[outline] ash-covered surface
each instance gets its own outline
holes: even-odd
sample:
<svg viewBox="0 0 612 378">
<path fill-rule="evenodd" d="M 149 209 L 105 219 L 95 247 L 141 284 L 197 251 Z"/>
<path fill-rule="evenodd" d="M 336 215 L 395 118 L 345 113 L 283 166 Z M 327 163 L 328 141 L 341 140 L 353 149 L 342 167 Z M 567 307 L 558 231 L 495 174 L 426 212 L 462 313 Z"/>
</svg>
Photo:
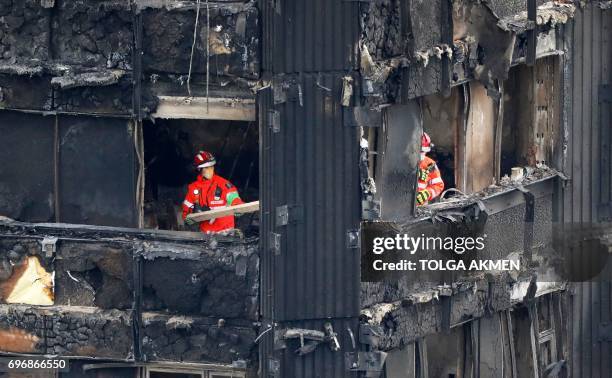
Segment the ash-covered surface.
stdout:
<svg viewBox="0 0 612 378">
<path fill-rule="evenodd" d="M 172 9 L 143 6 L 135 11 L 128 2 L 116 0 L 101 1 L 91 0 L 61 1 L 43 3 L 31 0 L 20 2 L 0 1 L 0 105 L 7 108 L 74 113 L 109 114 L 131 116 L 134 111 L 133 96 L 139 96 L 143 115 L 154 112 L 157 102 L 146 84 L 139 92 L 134 89 L 134 80 L 148 81 L 151 75 L 157 75 L 172 83 L 168 88 L 156 88 L 157 95 L 171 95 L 178 91 L 182 96 L 187 93 L 185 82 L 191 67 L 192 83 L 204 87 L 206 69 L 210 72 L 210 82 L 222 89 L 238 85 L 240 93 L 247 92 L 252 84 L 241 82 L 259 79 L 259 41 L 258 11 L 253 2 L 215 4 L 210 7 L 210 24 L 203 3 L 198 20 L 195 48 L 192 59 L 191 54 L 196 16 L 193 4 L 176 4 Z M 142 38 L 142 56 L 134 57 L 137 41 Z M 134 62 L 141 60 L 144 74 L 134 70 Z M 139 27 L 138 19 L 142 25 L 142 33 L 138 39 L 135 32 Z"/>
<path fill-rule="evenodd" d="M 0 74 L 0 105 L 8 108 L 19 109 L 28 109 L 51 110 L 53 107 L 53 96 L 50 79 L 49 77 L 16 75 L 10 74 Z"/>
<path fill-rule="evenodd" d="M 63 305 L 70 305 L 93 306 L 108 309 L 128 309 L 132 307 L 133 301 L 133 275 L 132 250 L 129 245 L 118 243 L 82 243 L 64 241 L 60 249 L 56 261 L 56 304 Z"/>
<path fill-rule="evenodd" d="M 176 316 L 154 313 L 143 313 L 143 336 L 142 340 L 144 359 L 150 361 L 178 361 L 203 363 L 208 362 L 226 363 L 230 364 L 236 361 L 254 360 L 256 350 L 254 342 L 257 335 L 255 327 L 249 323 L 235 324 L 230 321 L 200 317 Z"/>
<path fill-rule="evenodd" d="M 205 73 L 207 68 L 207 53 L 210 53 L 209 65 L 211 77 L 220 76 L 234 76 L 246 78 L 255 78 L 259 76 L 260 65 L 258 57 L 259 43 L 258 10 L 252 2 L 238 6 L 234 5 L 222 7 L 214 6 L 209 9 L 209 25 L 207 18 L 207 10 L 202 3 L 196 30 L 196 9 L 181 9 L 170 11 L 163 9 L 146 9 L 142 11 L 144 30 L 144 49 L 143 62 L 145 72 L 188 73 L 191 61 L 193 73 Z M 191 53 L 194 40 L 194 28 L 196 37 L 193 59 Z"/>
<path fill-rule="evenodd" d="M 557 170 L 547 167 L 536 168 L 528 167 L 526 170 L 526 174 L 521 180 L 513 181 L 506 176 L 501 179 L 499 185 L 492 185 L 478 192 L 469 194 L 458 194 L 454 196 L 449 196 L 444 200 L 425 206 L 416 208 L 415 216 L 418 218 L 433 216 L 437 211 L 442 211 L 446 209 L 460 208 L 474 204 L 483 199 L 517 190 L 518 187 L 533 184 L 547 179 L 551 179 L 559 175 Z"/>
<path fill-rule="evenodd" d="M 489 0 L 488 2 L 489 6 L 497 17 L 502 18 L 512 16 L 517 14 L 523 11 L 527 12 L 527 1 L 521 0 Z"/>
<path fill-rule="evenodd" d="M 57 1 L 55 7 L 56 15 L 53 20 L 53 46 L 54 58 L 66 64 L 90 67 L 103 67 L 130 70 L 132 63 L 133 30 L 132 13 L 127 1 L 72 0 L 70 1 Z"/>
<path fill-rule="evenodd" d="M 0 302 L 5 303 L 13 287 L 23 261 L 36 256 L 42 269 L 55 276 L 53 288 L 55 295 L 49 307 L 36 308 L 20 304 L 0 305 L 0 351 L 9 352 L 120 359 L 134 359 L 134 342 L 139 343 L 143 359 L 149 361 L 179 361 L 225 363 L 244 361 L 249 365 L 256 360 L 254 339 L 257 335 L 259 264 L 257 239 L 243 239 L 221 235 L 210 236 L 199 233 L 173 233 L 158 231 L 55 224 L 28 224 L 4 219 L 0 224 L 0 250 L 8 252 L 0 261 Z M 41 239 L 45 237 L 58 237 L 55 252 L 48 256 L 41 250 Z M 136 323 L 141 325 L 135 335 L 133 328 Z M 40 296 L 48 292 L 42 289 L 35 293 Z"/>
<path fill-rule="evenodd" d="M 42 61 L 50 58 L 51 20 L 51 13 L 50 9 L 42 8 L 40 0 L 5 1 L 0 1 L 0 53 L 1 61 L 15 61 L 18 59 L 33 59 Z"/>
<path fill-rule="evenodd" d="M 560 24 L 564 24 L 573 19 L 576 9 L 576 5 L 569 3 L 554 1 L 549 2 L 545 2 L 537 8 L 536 19 L 537 26 L 542 27 L 554 27 Z M 529 21 L 527 11 L 525 10 L 501 18 L 498 23 L 498 26 L 506 30 L 511 30 L 515 32 L 520 33 L 533 28 Z"/>
<path fill-rule="evenodd" d="M 83 0 L 55 2 L 54 8 L 44 8 L 38 0 L 27 0 L 23 1 L 0 1 L 0 50 L 2 54 L 0 62 L 17 63 L 21 61 L 33 63 L 46 61 L 50 59 L 81 66 L 129 69 L 131 60 L 131 47 L 133 42 L 131 13 L 128 4 L 122 1 L 105 1 Z"/>
<path fill-rule="evenodd" d="M 0 305 L 0 350 L 7 352 L 60 355 L 65 356 L 94 356 L 102 358 L 128 359 L 133 349 L 132 326 L 131 313 L 114 310 L 107 311 L 73 306 L 67 307 L 58 306 L 41 308 L 17 305 Z"/>
<path fill-rule="evenodd" d="M 427 65 L 417 62 L 411 63 L 406 70 L 402 78 L 401 95 L 401 99 L 411 99 L 440 92 L 442 88 L 443 65 L 441 60 L 435 57 L 431 57 Z"/>
<path fill-rule="evenodd" d="M 258 275 L 259 261 L 257 245 L 245 245 L 225 246 L 221 252 L 194 247 L 188 247 L 164 243 L 155 243 L 151 245 L 147 243 L 142 246 L 142 253 L 144 257 L 143 306 L 145 310 L 163 310 L 174 313 L 231 318 L 257 319 L 258 283 Z"/>
<path fill-rule="evenodd" d="M 56 91 L 54 101 L 54 110 L 65 112 L 85 112 L 101 114 L 121 114 L 128 115 L 132 113 L 132 84 L 130 80 L 122 80 L 118 83 L 113 85 L 95 86 L 80 85 L 75 87 L 68 85 L 66 89 Z M 70 77 L 65 82 L 69 80 L 73 82 L 74 78 Z"/>
<path fill-rule="evenodd" d="M 404 54 L 406 47 L 406 39 L 402 37 L 402 3 L 398 0 L 385 0 L 364 4 L 361 8 L 361 18 L 362 40 L 373 58 L 376 60 L 382 60 L 391 58 Z"/>
<path fill-rule="evenodd" d="M 47 228 L 18 222 L 5 222 L 0 225 L 0 247 L 7 251 L 17 251 L 8 256 L 17 261 L 28 255 L 43 255 L 41 264 L 50 272 L 55 272 L 56 304 L 122 309 L 133 308 L 134 290 L 138 287 L 133 274 L 136 259 L 143 258 L 142 305 L 146 311 L 165 311 L 169 313 L 256 320 L 258 315 L 259 261 L 257 239 L 242 240 L 237 238 L 196 234 L 192 241 L 186 233 L 184 240 L 163 241 L 165 233 L 152 234 L 149 239 L 146 231 L 133 231 L 124 235 L 120 229 L 81 226 L 66 228 L 51 225 Z M 40 245 L 41 235 L 57 237 L 56 252 L 53 257 L 45 258 Z M 8 279 L 12 274 L 11 262 L 2 260 L 2 275 Z"/>
<path fill-rule="evenodd" d="M 517 298 L 510 298 L 516 287 L 528 285 L 531 279 L 528 274 L 519 282 L 505 275 L 493 278 L 479 279 L 469 282 L 457 282 L 450 285 L 419 291 L 413 291 L 408 297 L 389 302 L 380 302 L 362 308 L 361 319 L 373 325 L 382 327 L 382 336 L 380 340 L 380 349 L 387 351 L 400 348 L 422 337 L 433 334 L 443 332 L 447 327 L 451 327 L 505 310 L 510 309 L 517 304 Z M 554 291 L 564 291 L 564 285 L 548 286 Z M 449 308 L 444 309 L 444 301 L 448 301 Z"/>
<path fill-rule="evenodd" d="M 439 0 L 410 0 L 408 4 L 410 19 L 409 35 L 413 40 L 411 46 L 411 54 L 428 49 L 436 45 L 446 42 L 442 40 L 443 30 L 450 27 L 446 21 L 442 19 L 442 10 L 443 2 Z"/>
</svg>

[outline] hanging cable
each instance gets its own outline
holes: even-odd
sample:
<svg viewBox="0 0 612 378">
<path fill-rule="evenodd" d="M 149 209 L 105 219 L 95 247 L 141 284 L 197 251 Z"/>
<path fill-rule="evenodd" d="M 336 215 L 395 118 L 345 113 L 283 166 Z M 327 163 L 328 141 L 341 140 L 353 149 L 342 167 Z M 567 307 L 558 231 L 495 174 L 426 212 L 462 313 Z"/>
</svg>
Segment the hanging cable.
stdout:
<svg viewBox="0 0 612 378">
<path fill-rule="evenodd" d="M 207 40 L 207 45 L 206 68 L 206 112 L 209 113 L 209 86 L 210 76 L 209 72 L 210 64 L 210 36 L 209 38 L 210 30 L 210 13 L 209 0 L 206 0 L 207 20 L 207 34 L 206 32 Z"/>
<path fill-rule="evenodd" d="M 196 16 L 193 35 L 193 40 L 191 50 L 189 68 L 187 82 L 187 87 L 189 96 L 191 97 L 191 91 L 190 84 L 192 72 L 193 60 L 195 50 L 196 46 L 197 34 L 199 20 L 200 6 L 200 1 L 202 0 L 197 0 L 196 11 Z M 207 1 L 207 8 L 208 6 L 208 0 Z"/>
</svg>

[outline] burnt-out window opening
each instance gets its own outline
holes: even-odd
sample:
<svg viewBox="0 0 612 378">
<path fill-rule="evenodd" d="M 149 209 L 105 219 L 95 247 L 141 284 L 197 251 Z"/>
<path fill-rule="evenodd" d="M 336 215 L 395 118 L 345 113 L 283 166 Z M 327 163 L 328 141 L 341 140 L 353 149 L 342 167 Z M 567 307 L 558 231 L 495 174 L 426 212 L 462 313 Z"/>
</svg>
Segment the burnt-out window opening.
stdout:
<svg viewBox="0 0 612 378">
<path fill-rule="evenodd" d="M 494 183 L 494 127 L 496 116 L 495 101 L 489 96 L 486 88 L 478 82 L 473 82 L 461 86 L 453 87 L 449 96 L 445 97 L 441 94 L 430 95 L 421 98 L 421 104 L 423 116 L 423 130 L 430 135 L 434 147 L 427 155 L 435 161 L 439 169 L 443 180 L 445 193 L 433 202 L 441 201 L 452 197 L 460 193 L 468 194 L 480 191 Z"/>
<path fill-rule="evenodd" d="M 508 79 L 504 83 L 503 125 L 501 151 L 501 175 L 511 176 L 512 167 L 555 167 L 555 146 L 560 131 L 559 112 L 560 106 L 558 62 L 558 57 L 547 57 L 536 61 L 536 65 L 532 67 L 522 65 L 514 67 L 510 70 Z"/>
<path fill-rule="evenodd" d="M 429 377 L 448 377 L 457 375 L 464 376 L 462 372 L 465 340 L 463 327 L 457 327 L 451 329 L 449 333 L 432 335 L 425 338 L 427 351 L 426 355 Z"/>
<path fill-rule="evenodd" d="M 560 320 L 562 316 L 559 296 L 553 293 L 538 297 L 530 307 L 524 306 L 516 308 L 511 315 L 514 326 L 514 338 L 516 354 L 516 363 L 519 376 L 534 371 L 534 366 L 538 366 L 539 374 L 546 375 L 548 370 L 554 369 L 564 359 L 562 349 L 559 343 L 562 339 Z"/>
<path fill-rule="evenodd" d="M 15 111 L 1 111 L 0 116 L 0 159 L 5 163 L 0 166 L 0 215 L 24 222 L 53 222 L 123 227 L 137 227 L 135 175 L 136 155 L 134 148 L 136 136 L 134 121 L 117 117 L 94 117 L 62 114 L 48 115 Z"/>
<path fill-rule="evenodd" d="M 451 88 L 450 95 L 435 94 L 426 96 L 419 99 L 422 127 L 423 131 L 429 135 L 433 145 L 427 156 L 436 162 L 442 179 L 444 183 L 444 190 L 441 195 L 433 199 L 429 204 L 442 202 L 458 195 L 478 192 L 488 187 L 495 182 L 495 156 L 494 143 L 497 102 L 480 82 L 471 82 L 467 84 Z"/>
<path fill-rule="evenodd" d="M 416 358 L 417 358 L 416 351 L 416 345 L 413 343 L 407 345 L 400 349 L 389 351 L 385 360 L 384 373 L 384 378 L 413 378 L 417 377 L 416 365 L 417 367 Z"/>
<path fill-rule="evenodd" d="M 446 378 L 461 376 L 471 376 L 473 355 L 472 350 L 472 328 L 470 324 L 452 328 L 449 333 L 430 335 L 404 347 L 389 352 L 385 361 L 384 378 L 411 378 L 434 377 Z M 477 334 L 478 328 L 475 328 Z"/>
<path fill-rule="evenodd" d="M 445 189 L 456 187 L 457 158 L 458 154 L 460 131 L 462 131 L 464 106 L 463 91 L 463 87 L 454 87 L 451 91 L 451 95 L 447 97 L 440 95 L 432 95 L 423 97 L 421 102 L 423 118 L 423 131 L 429 134 L 432 140 L 433 145 L 432 149 L 427 155 L 435 161 L 440 170 L 441 176 L 445 184 Z"/>
<path fill-rule="evenodd" d="M 257 201 L 259 196 L 258 127 L 256 122 L 219 120 L 158 119 L 154 122 L 145 122 L 143 126 L 145 162 L 144 228 L 178 230 L 193 230 L 183 224 L 181 205 L 185 197 L 188 185 L 196 179 L 198 173 L 193 164 L 194 155 L 200 150 L 210 151 L 216 157 L 215 173 L 228 180 L 237 188 L 242 200 L 246 202 Z M 247 233 L 257 232 L 258 212 L 236 217 L 236 227 Z"/>
</svg>

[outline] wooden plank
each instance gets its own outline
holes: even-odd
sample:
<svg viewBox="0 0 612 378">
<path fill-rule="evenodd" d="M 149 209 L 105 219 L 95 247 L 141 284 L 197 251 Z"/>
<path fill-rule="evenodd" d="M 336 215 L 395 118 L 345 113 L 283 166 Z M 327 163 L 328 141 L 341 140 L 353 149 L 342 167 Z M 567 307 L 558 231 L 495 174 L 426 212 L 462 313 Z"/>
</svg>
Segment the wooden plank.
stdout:
<svg viewBox="0 0 612 378">
<path fill-rule="evenodd" d="M 467 186 L 461 190 L 470 193 L 477 192 L 493 184 L 495 173 L 495 155 L 494 148 L 495 144 L 494 139 L 496 106 L 492 98 L 488 97 L 485 86 L 477 82 L 471 82 L 469 86 L 470 90 L 470 102 L 468 120 L 468 127 L 466 137 L 466 159 L 468 170 L 465 174 L 467 178 Z"/>
<path fill-rule="evenodd" d="M 186 219 L 192 219 L 198 222 L 213 219 L 238 213 L 242 214 L 255 212 L 259 210 L 259 201 L 254 201 L 256 202 L 251 202 L 234 206 L 228 207 L 219 208 L 208 211 L 189 214 Z"/>
<path fill-rule="evenodd" d="M 159 104 L 153 116 L 154 118 L 171 119 L 208 119 L 221 120 L 252 121 L 256 121 L 256 108 L 254 99 L 215 98 L 195 97 L 169 96 L 159 96 Z"/>
</svg>

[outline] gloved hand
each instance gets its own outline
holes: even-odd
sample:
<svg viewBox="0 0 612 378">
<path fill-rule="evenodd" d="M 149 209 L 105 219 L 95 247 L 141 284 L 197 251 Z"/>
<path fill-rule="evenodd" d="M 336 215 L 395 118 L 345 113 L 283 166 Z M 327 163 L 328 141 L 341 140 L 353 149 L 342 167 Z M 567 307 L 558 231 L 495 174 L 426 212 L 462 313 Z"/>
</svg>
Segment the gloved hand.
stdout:
<svg viewBox="0 0 612 378">
<path fill-rule="evenodd" d="M 427 170 L 426 170 L 419 168 L 417 174 L 417 178 L 422 181 L 427 181 L 428 174 Z"/>
<path fill-rule="evenodd" d="M 193 224 L 197 223 L 194 219 L 187 217 L 185 220 L 185 224 L 189 226 L 193 225 Z"/>
<path fill-rule="evenodd" d="M 428 202 L 429 198 L 430 198 L 431 194 L 428 190 L 422 190 L 418 192 L 416 196 L 416 200 L 418 205 L 422 205 Z"/>
<path fill-rule="evenodd" d="M 422 181 L 427 181 L 427 179 L 429 175 L 430 172 L 434 170 L 435 166 L 436 165 L 432 163 L 425 169 L 423 169 L 419 168 L 417 174 L 418 179 L 419 179 Z"/>
</svg>

